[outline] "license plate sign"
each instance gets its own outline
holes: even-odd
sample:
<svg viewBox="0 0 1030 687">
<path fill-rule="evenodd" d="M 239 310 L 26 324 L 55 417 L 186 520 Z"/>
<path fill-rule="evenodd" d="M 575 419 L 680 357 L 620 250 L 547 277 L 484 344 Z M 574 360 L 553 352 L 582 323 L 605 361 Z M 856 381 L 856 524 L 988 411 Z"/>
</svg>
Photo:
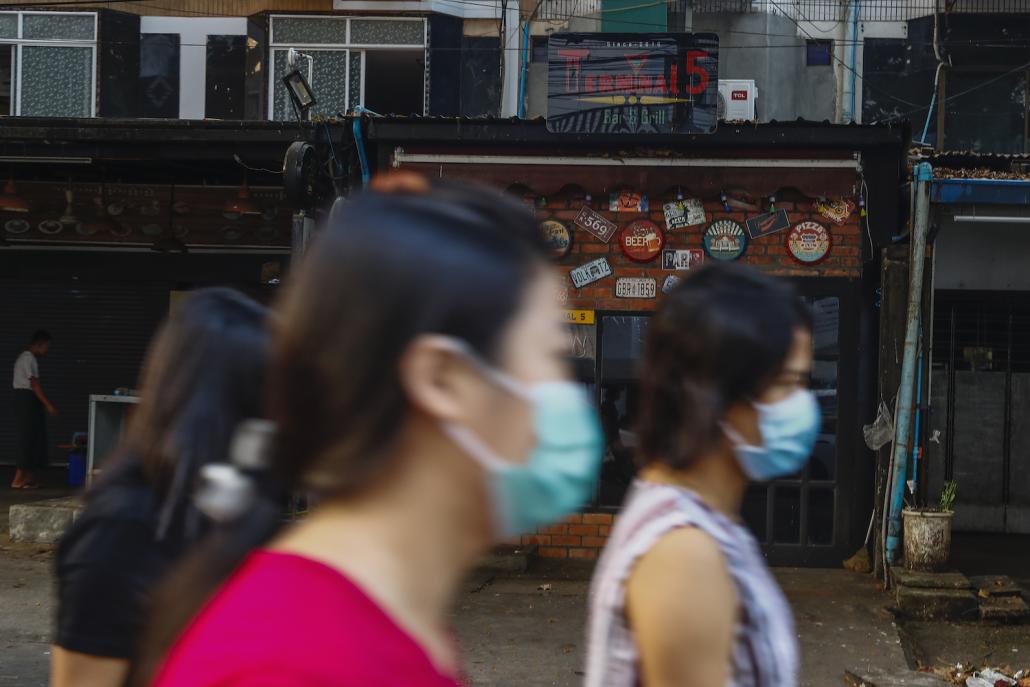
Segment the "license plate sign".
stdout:
<svg viewBox="0 0 1030 687">
<path fill-rule="evenodd" d="M 574 224 L 603 241 L 607 244 L 617 231 L 618 225 L 602 216 L 588 206 L 584 206 L 579 213 L 574 221 Z"/>
<path fill-rule="evenodd" d="M 656 280 L 651 278 L 625 277 L 617 279 L 616 286 L 616 296 L 620 298 L 628 298 L 651 299 L 656 298 Z"/>
</svg>

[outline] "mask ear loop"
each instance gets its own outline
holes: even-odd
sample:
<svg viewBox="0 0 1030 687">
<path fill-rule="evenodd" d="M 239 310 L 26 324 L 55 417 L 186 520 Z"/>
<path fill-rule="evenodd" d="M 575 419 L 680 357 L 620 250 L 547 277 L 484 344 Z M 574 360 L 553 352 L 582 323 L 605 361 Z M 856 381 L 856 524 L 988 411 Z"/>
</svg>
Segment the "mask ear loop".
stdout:
<svg viewBox="0 0 1030 687">
<path fill-rule="evenodd" d="M 470 362 L 495 384 L 517 397 L 524 400 L 531 400 L 532 395 L 524 384 L 506 373 L 501 371 L 483 359 L 481 355 L 473 349 L 471 345 L 460 339 L 452 337 L 445 337 L 445 345 L 453 352 L 461 356 Z"/>
</svg>

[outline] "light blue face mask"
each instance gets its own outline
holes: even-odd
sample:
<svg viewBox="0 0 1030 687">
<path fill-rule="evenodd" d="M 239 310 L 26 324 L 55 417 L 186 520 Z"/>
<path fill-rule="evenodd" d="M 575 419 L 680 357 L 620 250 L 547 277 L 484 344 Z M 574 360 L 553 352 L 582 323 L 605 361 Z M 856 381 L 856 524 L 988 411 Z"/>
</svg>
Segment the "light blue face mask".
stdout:
<svg viewBox="0 0 1030 687">
<path fill-rule="evenodd" d="M 553 523 L 582 506 L 593 495 L 602 459 L 603 437 L 595 409 L 582 385 L 568 381 L 559 381 L 525 384 L 483 362 L 463 344 L 458 344 L 458 350 L 475 364 L 494 383 L 531 404 L 536 442 L 527 460 L 519 462 L 502 458 L 468 428 L 452 423 L 441 424 L 443 431 L 474 460 L 481 465 L 487 476 L 493 514 L 495 538 L 502 541 L 521 534 L 534 532 L 537 527 Z"/>
<path fill-rule="evenodd" d="M 771 404 L 753 404 L 758 413 L 758 423 L 763 445 L 757 446 L 749 445 L 730 425 L 724 425 L 724 431 L 734 444 L 737 460 L 748 477 L 755 481 L 765 481 L 794 474 L 802 469 L 807 462 L 813 450 L 821 424 L 821 414 L 818 403 L 813 393 L 806 389 L 800 389 L 788 397 Z"/>
</svg>

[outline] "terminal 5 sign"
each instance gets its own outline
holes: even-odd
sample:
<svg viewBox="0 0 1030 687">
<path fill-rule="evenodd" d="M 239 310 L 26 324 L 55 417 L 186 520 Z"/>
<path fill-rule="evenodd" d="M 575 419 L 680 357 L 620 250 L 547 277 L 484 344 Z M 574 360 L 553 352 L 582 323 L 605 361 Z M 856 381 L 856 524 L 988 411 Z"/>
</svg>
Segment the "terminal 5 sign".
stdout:
<svg viewBox="0 0 1030 687">
<path fill-rule="evenodd" d="M 714 34 L 635 34 L 559 33 L 549 38 L 547 127 L 549 131 L 564 133 L 650 134 L 694 134 L 715 132 L 718 118 L 718 37 Z"/>
</svg>

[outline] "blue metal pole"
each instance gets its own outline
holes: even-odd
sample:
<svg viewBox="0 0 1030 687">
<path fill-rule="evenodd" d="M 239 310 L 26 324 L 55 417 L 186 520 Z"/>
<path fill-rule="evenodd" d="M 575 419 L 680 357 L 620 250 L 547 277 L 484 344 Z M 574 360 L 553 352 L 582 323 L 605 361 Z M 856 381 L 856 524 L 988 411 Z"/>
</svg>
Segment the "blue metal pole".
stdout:
<svg viewBox="0 0 1030 687">
<path fill-rule="evenodd" d="M 850 84 L 850 93 L 851 101 L 850 105 L 851 121 L 858 121 L 857 94 L 857 61 L 858 29 L 860 12 L 859 9 L 859 0 L 852 0 L 851 5 L 852 41 L 850 48 L 850 72 L 849 76 Z"/>
<path fill-rule="evenodd" d="M 932 178 L 932 167 L 926 162 L 917 164 L 914 171 L 916 193 L 915 214 L 911 234 L 910 273 L 905 336 L 895 433 L 893 467 L 890 485 L 891 495 L 886 548 L 888 564 L 894 563 L 900 543 L 902 530 L 901 513 L 903 507 L 906 469 L 912 440 L 911 430 L 918 345 L 926 239 L 929 221 L 929 189 Z"/>
<path fill-rule="evenodd" d="M 919 482 L 918 461 L 920 449 L 920 433 L 924 362 L 922 352 L 922 332 L 920 327 L 920 342 L 918 354 L 917 370 L 915 416 L 911 457 L 911 465 L 910 480 L 912 484 L 912 492 L 914 497 Z"/>
<path fill-rule="evenodd" d="M 518 115 L 520 119 L 525 117 L 525 93 L 528 74 L 530 31 L 530 24 L 528 21 L 523 24 L 523 36 L 521 54 L 521 70 L 519 88 Z"/>
</svg>

